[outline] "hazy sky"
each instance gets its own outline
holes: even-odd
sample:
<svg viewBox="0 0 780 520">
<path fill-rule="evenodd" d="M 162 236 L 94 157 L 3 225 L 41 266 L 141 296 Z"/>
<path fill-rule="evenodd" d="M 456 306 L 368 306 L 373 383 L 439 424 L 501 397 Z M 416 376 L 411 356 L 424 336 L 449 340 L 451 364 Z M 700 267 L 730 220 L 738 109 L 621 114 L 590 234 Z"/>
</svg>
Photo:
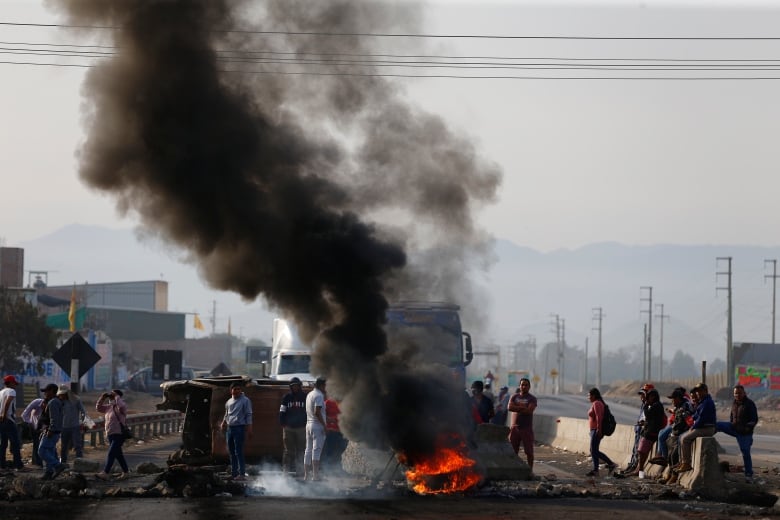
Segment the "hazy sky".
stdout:
<svg viewBox="0 0 780 520">
<path fill-rule="evenodd" d="M 597 241 L 618 241 L 631 244 L 676 243 L 723 243 L 777 245 L 779 175 L 774 173 L 780 121 L 780 80 L 697 80 L 419 79 L 398 79 L 421 108 L 440 114 L 477 142 L 483 155 L 501 164 L 505 174 L 498 204 L 482 212 L 480 221 L 492 234 L 538 249 L 570 248 Z M 80 86 L 85 69 L 0 64 L 2 133 L 0 155 L 3 182 L 0 233 L 8 245 L 45 234 L 61 223 L 75 222 L 127 227 L 131 222 L 117 218 L 112 201 L 85 188 L 77 178 L 74 154 L 84 134 L 79 124 Z M 689 2 L 684 9 L 653 0 L 644 2 L 572 2 L 543 7 L 531 2 L 431 2 L 425 28 L 431 34 L 554 36 L 747 37 L 780 36 L 780 6 L 746 2 Z M 575 59 L 627 59 L 629 64 L 652 64 L 645 59 L 691 60 L 780 59 L 780 40 L 662 40 L 488 39 L 433 39 L 426 51 L 448 56 L 495 56 L 513 58 L 544 58 L 537 63 L 571 62 Z M 691 77 L 780 76 L 780 71 L 749 71 L 643 72 L 572 70 L 561 71 L 421 68 L 402 71 L 422 74 L 545 76 L 670 76 L 676 74 Z M 83 43 L 71 29 L 1 26 L 0 33 L 7 49 L 21 43 Z M 0 0 L 0 21 L 50 23 L 58 20 L 34 1 Z M 3 53 L 1 61 L 67 62 L 62 58 Z"/>
<path fill-rule="evenodd" d="M 478 221 L 493 235 L 544 251 L 578 247 L 592 242 L 778 245 L 780 176 L 775 172 L 780 128 L 780 80 L 727 80 L 711 78 L 780 77 L 780 38 L 780 29 L 780 2 L 711 1 L 669 2 L 654 1 L 572 2 L 452 2 L 436 0 L 426 8 L 425 33 L 443 35 L 539 36 L 547 38 L 427 38 L 419 53 L 461 57 L 460 61 L 529 64 L 622 66 L 622 70 L 559 70 L 432 68 L 394 69 L 402 74 L 543 77 L 552 79 L 509 79 L 401 78 L 397 81 L 420 108 L 443 115 L 454 128 L 475 140 L 482 155 L 500 164 L 505 174 L 498 203 L 482 211 Z M 84 135 L 79 122 L 84 68 L 1 64 L 0 69 L 0 235 L 9 246 L 47 234 L 62 225 L 74 222 L 126 228 L 134 222 L 116 215 L 113 201 L 86 188 L 78 179 L 75 154 Z M 84 44 L 72 29 L 0 25 L 0 47 L 15 49 L 37 43 Z M 61 21 L 34 0 L 0 0 L 0 23 L 56 23 Z M 51 56 L 32 56 L 5 50 L 0 58 L 2 62 L 85 63 Z M 706 69 L 738 64 L 757 70 L 691 70 L 692 63 Z M 635 71 L 647 66 L 687 70 Z M 592 37 L 650 37 L 655 39 L 596 39 Z M 560 79 L 610 76 L 633 79 Z M 414 49 L 414 40 L 404 45 L 404 54 Z M 397 52 L 392 41 L 387 42 L 387 53 Z"/>
</svg>

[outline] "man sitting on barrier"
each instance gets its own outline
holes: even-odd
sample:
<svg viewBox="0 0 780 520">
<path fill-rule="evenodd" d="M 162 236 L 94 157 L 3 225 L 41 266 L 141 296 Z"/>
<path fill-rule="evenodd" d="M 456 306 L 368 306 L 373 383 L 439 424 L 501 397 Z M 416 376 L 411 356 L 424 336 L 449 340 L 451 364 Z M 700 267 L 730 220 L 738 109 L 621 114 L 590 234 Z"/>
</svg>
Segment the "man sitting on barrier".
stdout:
<svg viewBox="0 0 780 520">
<path fill-rule="evenodd" d="M 694 421 L 689 431 L 682 435 L 680 440 L 681 444 L 681 463 L 674 468 L 679 474 L 693 469 L 691 464 L 692 460 L 692 445 L 695 439 L 700 437 L 713 436 L 716 431 L 716 411 L 714 402 L 708 392 L 708 386 L 704 383 L 699 383 L 692 389 L 692 393 L 696 394 L 698 401 L 693 417 Z"/>
</svg>

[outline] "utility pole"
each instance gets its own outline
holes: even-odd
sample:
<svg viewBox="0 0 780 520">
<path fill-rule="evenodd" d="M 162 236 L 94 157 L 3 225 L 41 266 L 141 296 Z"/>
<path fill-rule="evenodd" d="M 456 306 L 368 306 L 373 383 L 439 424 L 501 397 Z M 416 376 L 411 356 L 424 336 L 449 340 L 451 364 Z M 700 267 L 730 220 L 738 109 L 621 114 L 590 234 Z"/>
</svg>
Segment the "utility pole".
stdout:
<svg viewBox="0 0 780 520">
<path fill-rule="evenodd" d="M 536 347 L 537 349 L 536 341 L 536 337 L 533 335 L 528 335 L 528 341 L 531 346 L 532 354 L 532 358 L 531 367 L 529 367 L 529 371 L 532 375 L 537 375 L 536 364 Z"/>
<path fill-rule="evenodd" d="M 584 363 L 584 371 L 583 382 L 582 386 L 580 390 L 583 391 L 587 388 L 588 374 L 588 355 L 589 341 L 589 337 L 586 336 L 585 339 Z"/>
<path fill-rule="evenodd" d="M 733 339 L 732 316 L 733 312 L 732 305 L 732 257 L 716 257 L 716 263 L 727 260 L 727 272 L 716 271 L 716 277 L 723 275 L 727 276 L 727 287 L 716 287 L 716 291 L 727 290 L 727 349 L 726 358 L 727 372 L 726 376 L 727 380 L 727 386 L 733 386 L 734 367 L 733 366 Z"/>
<path fill-rule="evenodd" d="M 591 329 L 598 332 L 597 355 L 597 368 L 596 387 L 601 389 L 602 381 L 602 321 L 605 316 L 602 311 L 603 311 L 602 307 L 596 307 L 592 309 L 592 320 L 597 322 L 596 328 Z"/>
<path fill-rule="evenodd" d="M 646 361 L 645 359 L 646 367 L 646 380 L 652 380 L 652 371 L 651 367 L 652 359 L 652 298 L 653 286 L 642 286 L 640 289 L 640 301 L 647 301 L 647 310 L 640 310 L 640 314 L 645 312 L 648 314 L 646 336 Z M 648 295 L 647 297 L 641 297 L 641 291 L 647 291 Z"/>
<path fill-rule="evenodd" d="M 561 319 L 561 344 L 560 355 L 559 384 L 559 389 L 562 389 L 565 394 L 565 381 L 564 377 L 565 371 L 565 352 L 566 348 L 565 329 L 565 319 Z"/>
<path fill-rule="evenodd" d="M 643 352 L 643 378 L 646 382 L 649 378 L 647 376 L 648 371 L 647 364 L 647 323 L 643 323 L 643 343 L 644 347 Z"/>
<path fill-rule="evenodd" d="M 561 327 L 560 318 L 558 314 L 554 314 L 550 316 L 553 316 L 555 320 L 553 325 L 555 330 L 556 338 L 557 364 L 555 380 L 554 385 L 554 394 L 560 394 L 560 377 L 562 370 L 561 363 L 562 359 L 561 344 Z"/>
<path fill-rule="evenodd" d="M 773 266 L 772 275 L 765 275 L 764 279 L 771 278 L 772 280 L 772 284 L 773 288 L 772 295 L 772 326 L 771 343 L 775 344 L 776 315 L 776 281 L 778 276 L 777 273 L 777 259 L 773 259 L 769 260 L 764 260 L 765 268 L 767 263 L 772 263 Z"/>
<path fill-rule="evenodd" d="M 669 315 L 664 314 L 664 304 L 656 304 L 656 308 L 660 308 L 660 314 L 656 314 L 656 318 L 660 320 L 659 343 L 659 372 L 658 381 L 661 382 L 663 381 L 663 346 L 664 328 L 663 330 L 664 319 L 669 319 Z"/>
</svg>

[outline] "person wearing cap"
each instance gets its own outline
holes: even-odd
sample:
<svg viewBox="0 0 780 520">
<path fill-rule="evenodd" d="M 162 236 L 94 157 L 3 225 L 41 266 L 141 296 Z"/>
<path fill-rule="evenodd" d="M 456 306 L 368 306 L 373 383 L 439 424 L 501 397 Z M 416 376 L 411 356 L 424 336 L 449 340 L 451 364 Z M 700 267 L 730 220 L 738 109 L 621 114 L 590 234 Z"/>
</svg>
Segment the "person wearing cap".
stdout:
<svg viewBox="0 0 780 520">
<path fill-rule="evenodd" d="M 34 399 L 30 402 L 22 413 L 22 419 L 28 426 L 32 440 L 32 465 L 43 466 L 43 462 L 38 453 L 40 439 L 40 435 L 43 424 L 41 420 L 44 414 L 47 398 L 50 399 L 54 397 L 58 389 L 57 385 L 53 384 L 49 384 L 44 388 L 40 390 L 45 396 Z"/>
<path fill-rule="evenodd" d="M 21 456 L 21 443 L 16 421 L 16 389 L 18 382 L 14 375 L 6 375 L 3 380 L 4 384 L 4 388 L 0 391 L 0 454 L 2 458 L 1 462 L 3 467 L 5 467 L 5 455 L 9 445 L 13 460 L 13 468 L 19 470 L 23 469 L 23 464 Z"/>
<path fill-rule="evenodd" d="M 79 397 L 69 389 L 68 385 L 63 385 L 62 390 L 66 391 L 63 403 L 63 429 L 61 437 L 61 448 L 60 459 L 62 463 L 66 463 L 70 449 L 73 448 L 76 458 L 83 458 L 83 435 L 81 430 L 81 426 L 86 414 L 83 404 Z"/>
<path fill-rule="evenodd" d="M 695 439 L 699 437 L 712 436 L 716 433 L 716 410 L 714 402 L 709 394 L 707 385 L 703 383 L 698 383 L 691 391 L 696 394 L 698 401 L 693 417 L 693 423 L 688 431 L 682 435 L 680 439 L 681 450 L 681 463 L 674 468 L 678 474 L 692 470 L 692 445 Z"/>
<path fill-rule="evenodd" d="M 306 425 L 307 421 L 306 410 L 306 395 L 303 391 L 301 380 L 297 377 L 293 377 L 289 384 L 290 391 L 283 396 L 279 412 L 279 422 L 282 427 L 283 439 L 283 447 L 282 468 L 286 475 L 293 474 L 297 476 L 302 475 L 304 454 L 306 443 Z"/>
<path fill-rule="evenodd" d="M 243 481 L 246 477 L 246 472 L 244 450 L 245 439 L 253 437 L 253 414 L 251 401 L 243 392 L 244 382 L 235 381 L 230 386 L 231 397 L 227 401 L 225 407 L 225 414 L 221 424 L 221 429 L 226 432 L 227 447 L 231 465 L 231 479 L 239 481 Z"/>
<path fill-rule="evenodd" d="M 641 401 L 637 418 L 634 428 L 634 443 L 633 441 L 631 456 L 628 464 L 621 474 L 630 474 L 637 471 L 639 460 L 638 448 L 641 440 L 641 432 L 645 419 L 645 403 L 647 390 L 654 389 L 654 385 L 650 383 L 646 383 L 641 387 L 637 393 L 639 396 Z"/>
<path fill-rule="evenodd" d="M 61 435 L 63 426 L 63 399 L 67 399 L 67 391 L 58 388 L 54 397 L 47 400 L 45 408 L 44 425 L 41 435 L 38 452 L 45 465 L 45 472 L 41 480 L 51 480 L 55 478 L 67 468 L 66 464 L 61 463 L 57 456 L 56 447 Z M 47 397 L 55 390 L 48 387 Z"/>
<path fill-rule="evenodd" d="M 678 387 L 668 396 L 673 402 L 671 432 L 666 442 L 665 448 L 666 458 L 665 462 L 674 466 L 680 462 L 680 436 L 688 431 L 693 413 L 693 407 L 687 396 L 684 387 Z M 671 484 L 675 483 L 678 477 L 677 473 L 671 472 L 665 484 Z"/>
<path fill-rule="evenodd" d="M 123 399 L 123 392 L 119 389 L 115 389 L 110 392 L 103 393 L 96 403 L 96 410 L 104 415 L 104 426 L 106 437 L 109 442 L 109 446 L 103 471 L 94 475 L 97 479 L 109 481 L 114 462 L 118 462 L 123 472 L 116 478 L 123 479 L 129 478 L 129 468 L 123 453 L 122 447 L 125 441 L 125 437 L 122 432 L 122 424 L 126 425 L 127 413 L 127 406 Z"/>
<path fill-rule="evenodd" d="M 656 445 L 657 451 L 657 456 L 650 460 L 651 463 L 662 465 L 666 465 L 669 460 L 670 437 L 675 436 L 671 443 L 676 450 L 677 444 L 677 437 L 689 428 L 684 419 L 693 415 L 693 409 L 688 398 L 684 387 L 676 387 L 673 392 L 666 397 L 672 400 L 673 406 L 666 411 L 669 413 L 668 425 L 659 432 L 658 441 Z M 683 425 L 685 429 L 681 429 Z"/>
<path fill-rule="evenodd" d="M 666 421 L 666 418 L 662 404 L 660 402 L 660 396 L 657 389 L 653 388 L 646 391 L 644 409 L 644 418 L 640 433 L 640 440 L 637 447 L 638 460 L 636 469 L 629 473 L 629 475 L 638 476 L 643 469 L 653 445 L 657 441 L 659 432 L 663 427 Z"/>
<path fill-rule="evenodd" d="M 753 473 L 751 452 L 751 448 L 753 441 L 753 432 L 758 420 L 758 416 L 755 403 L 747 397 L 744 387 L 738 384 L 733 387 L 733 392 L 734 400 L 732 404 L 729 421 L 716 422 L 716 431 L 722 433 L 735 437 L 737 441 L 743 460 L 745 479 L 747 483 L 753 483 Z"/>
<path fill-rule="evenodd" d="M 317 377 L 314 388 L 306 397 L 306 413 L 307 417 L 306 430 L 306 442 L 304 454 L 304 481 L 310 479 L 314 481 L 320 480 L 320 460 L 326 438 L 326 427 L 325 402 L 326 380 L 321 377 Z"/>
</svg>

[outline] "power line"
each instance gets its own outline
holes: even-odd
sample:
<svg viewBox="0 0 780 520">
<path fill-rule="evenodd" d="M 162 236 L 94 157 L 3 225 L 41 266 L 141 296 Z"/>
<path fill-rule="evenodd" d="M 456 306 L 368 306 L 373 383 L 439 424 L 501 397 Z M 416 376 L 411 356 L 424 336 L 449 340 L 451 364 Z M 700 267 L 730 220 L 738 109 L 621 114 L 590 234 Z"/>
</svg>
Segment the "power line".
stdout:
<svg viewBox="0 0 780 520">
<path fill-rule="evenodd" d="M 770 36 L 604 36 L 582 35 L 506 35 L 405 33 L 337 32 L 313 31 L 293 31 L 234 29 L 230 30 L 211 31 L 215 33 L 298 36 L 351 37 L 423 38 L 446 39 L 489 39 L 512 40 L 615 40 L 638 41 L 778 41 L 780 37 Z M 0 25 L 10 26 L 109 30 L 118 30 L 117 26 L 105 26 L 31 23 L 23 22 L 0 22 Z"/>
</svg>

